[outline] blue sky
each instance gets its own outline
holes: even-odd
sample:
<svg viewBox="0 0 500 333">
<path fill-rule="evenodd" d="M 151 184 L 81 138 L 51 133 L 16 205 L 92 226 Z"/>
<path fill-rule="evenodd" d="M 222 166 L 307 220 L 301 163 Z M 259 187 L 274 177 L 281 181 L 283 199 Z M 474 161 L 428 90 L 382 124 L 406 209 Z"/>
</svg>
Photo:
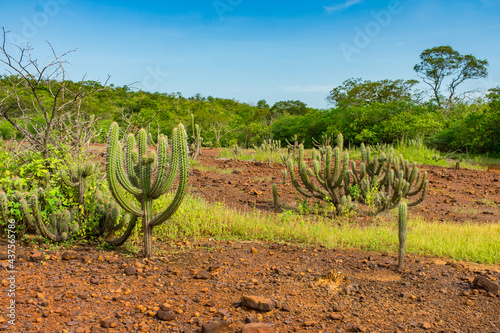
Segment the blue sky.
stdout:
<svg viewBox="0 0 500 333">
<path fill-rule="evenodd" d="M 325 108 L 329 106 L 326 100 L 329 91 L 352 76 L 371 80 L 394 79 L 417 79 L 413 67 L 419 60 L 419 55 L 424 49 L 447 44 L 463 54 L 470 54 L 489 61 L 489 79 L 470 81 L 464 88 L 485 90 L 500 84 L 500 0 L 463 0 L 451 1 L 429 0 L 343 0 L 275 1 L 271 0 L 143 1 L 18 0 L 1 3 L 0 25 L 11 31 L 9 42 L 31 43 L 40 62 L 48 58 L 50 53 L 45 41 L 49 41 L 58 52 L 79 49 L 66 57 L 71 64 L 67 69 L 71 79 L 80 80 L 85 74 L 87 79 L 103 81 L 110 74 L 110 83 L 121 86 L 135 82 L 135 88 L 163 92 L 181 92 L 184 96 L 201 95 L 236 99 L 242 102 L 255 103 L 263 98 L 271 105 L 280 100 L 300 100 L 312 107 Z"/>
</svg>

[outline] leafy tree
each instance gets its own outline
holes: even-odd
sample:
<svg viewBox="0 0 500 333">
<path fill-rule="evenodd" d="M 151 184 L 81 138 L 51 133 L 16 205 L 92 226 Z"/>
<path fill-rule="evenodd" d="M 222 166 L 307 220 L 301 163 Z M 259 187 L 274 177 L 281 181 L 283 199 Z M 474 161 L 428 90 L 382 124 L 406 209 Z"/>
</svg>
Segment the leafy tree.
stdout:
<svg viewBox="0 0 500 333">
<path fill-rule="evenodd" d="M 448 105 L 452 104 L 456 91 L 457 86 L 464 82 L 465 80 L 483 78 L 488 75 L 486 67 L 488 64 L 488 60 L 481 60 L 469 54 L 464 56 L 449 46 L 438 46 L 423 51 L 420 56 L 421 62 L 415 65 L 414 69 L 424 82 L 431 87 L 435 99 L 439 108 L 442 108 L 444 98 L 441 94 L 441 88 L 446 80 L 447 84 L 448 95 L 447 99 Z"/>
<path fill-rule="evenodd" d="M 338 106 L 357 106 L 368 105 L 374 103 L 386 103 L 396 101 L 412 101 L 417 97 L 413 91 L 413 86 L 419 82 L 416 80 L 402 80 L 404 79 L 391 80 L 387 79 L 373 82 L 369 80 L 364 81 L 360 78 L 352 78 L 343 82 L 343 84 L 331 90 L 327 100 Z"/>
</svg>

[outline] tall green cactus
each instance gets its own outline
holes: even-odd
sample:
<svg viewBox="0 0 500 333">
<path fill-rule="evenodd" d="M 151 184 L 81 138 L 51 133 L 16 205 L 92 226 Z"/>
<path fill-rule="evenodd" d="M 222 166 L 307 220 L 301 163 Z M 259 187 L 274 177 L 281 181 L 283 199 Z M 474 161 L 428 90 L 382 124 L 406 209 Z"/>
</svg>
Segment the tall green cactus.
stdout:
<svg viewBox="0 0 500 333">
<path fill-rule="evenodd" d="M 117 123 L 113 123 L 110 128 L 107 145 L 107 159 L 106 170 L 110 191 L 115 199 L 125 211 L 142 219 L 142 224 L 144 236 L 144 253 L 146 257 L 150 257 L 152 253 L 152 235 L 153 227 L 161 224 L 171 217 L 180 205 L 187 191 L 189 162 L 188 157 L 187 135 L 182 123 L 172 131 L 172 154 L 168 155 L 168 147 L 167 138 L 162 135 L 158 138 L 157 149 L 158 154 L 153 152 L 147 156 L 147 134 L 144 128 L 140 130 L 138 136 L 138 151 L 134 151 L 136 144 L 136 138 L 131 134 L 126 135 L 126 146 L 125 157 L 123 156 L 121 144 L 119 140 L 119 128 Z M 170 205 L 157 215 L 153 215 L 153 200 L 158 198 L 171 188 L 176 178 L 179 172 L 179 181 L 175 195 Z M 134 196 L 140 204 L 139 208 L 127 198 L 124 191 L 128 192 Z M 131 229 L 131 224 L 135 220 L 131 218 L 127 230 Z"/>
<path fill-rule="evenodd" d="M 403 270 L 404 264 L 405 252 L 407 236 L 407 204 L 403 201 L 399 206 L 399 221 L 398 225 L 399 233 L 399 240 L 398 263 L 398 267 Z"/>
<path fill-rule="evenodd" d="M 335 206 L 337 215 L 345 210 L 344 204 L 351 204 L 350 197 L 345 197 L 343 182 L 348 170 L 349 156 L 348 152 L 344 151 L 341 158 L 341 153 L 343 145 L 343 138 L 341 133 L 337 138 L 337 146 L 333 149 L 329 146 L 325 147 L 324 154 L 319 153 L 313 148 L 313 169 L 308 168 L 304 159 L 304 149 L 303 144 L 299 145 L 299 162 L 298 166 L 300 178 L 305 188 L 300 185 L 295 175 L 293 158 L 289 157 L 287 163 L 292 183 L 297 190 L 303 195 L 309 198 L 312 197 L 331 203 Z M 316 177 L 319 186 L 312 181 L 309 176 Z"/>
</svg>

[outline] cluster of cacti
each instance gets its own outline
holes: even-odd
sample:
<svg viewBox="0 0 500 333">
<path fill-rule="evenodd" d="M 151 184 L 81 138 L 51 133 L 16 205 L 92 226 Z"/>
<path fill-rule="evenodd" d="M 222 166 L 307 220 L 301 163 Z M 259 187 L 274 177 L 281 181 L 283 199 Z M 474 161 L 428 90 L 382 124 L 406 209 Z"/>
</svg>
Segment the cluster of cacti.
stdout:
<svg viewBox="0 0 500 333">
<path fill-rule="evenodd" d="M 192 138 L 191 136 L 191 160 L 196 160 L 197 158 L 201 153 L 201 147 L 203 140 L 201 136 L 201 129 L 199 125 L 195 123 L 193 114 L 191 114 Z"/>
<path fill-rule="evenodd" d="M 135 136 L 129 133 L 126 137 L 126 148 L 124 157 L 119 139 L 119 128 L 117 123 L 112 123 L 108 137 L 107 148 L 107 160 L 106 169 L 109 188 L 114 198 L 124 210 L 133 215 L 141 218 L 144 237 L 144 255 L 150 258 L 152 250 L 152 235 L 153 227 L 158 226 L 170 218 L 180 205 L 187 191 L 189 161 L 188 156 L 187 135 L 182 123 L 172 131 L 172 154 L 168 155 L 168 142 L 166 137 L 162 135 L 158 138 L 157 153 L 153 152 L 147 155 L 147 132 L 143 129 L 139 130 L 137 145 L 139 150 L 135 150 L 136 142 Z M 169 190 L 173 185 L 179 172 L 179 180 L 175 195 L 170 205 L 157 215 L 153 215 L 153 200 L 157 199 Z M 126 197 L 125 190 L 134 196 L 139 203 L 139 207 Z M 136 219 L 131 219 L 126 230 L 132 229 Z"/>
<path fill-rule="evenodd" d="M 60 171 L 60 175 L 63 181 L 68 187 L 72 187 L 77 189 L 78 193 L 78 204 L 81 208 L 84 215 L 85 213 L 83 210 L 85 202 L 84 201 L 84 197 L 86 189 L 86 178 L 94 174 L 96 167 L 95 163 L 90 162 L 83 165 L 77 166 L 73 166 L 69 168 L 69 173 L 64 169 Z"/>
<path fill-rule="evenodd" d="M 254 145 L 253 147 L 256 151 L 258 153 L 276 153 L 280 151 L 281 147 L 281 142 L 278 140 L 267 139 L 269 140 L 264 140 L 261 145 L 258 146 Z"/>
<path fill-rule="evenodd" d="M 305 188 L 300 185 L 295 175 L 293 158 L 288 157 L 287 164 L 292 183 L 297 190 L 303 195 L 309 198 L 316 198 L 330 203 L 334 205 L 337 215 L 348 209 L 352 208 L 353 204 L 350 197 L 345 195 L 344 182 L 348 171 L 349 155 L 346 151 L 342 153 L 343 143 L 343 139 L 342 134 L 339 134 L 337 140 L 337 147 L 333 148 L 330 145 L 326 147 L 323 154 L 315 149 L 312 150 L 313 169 L 309 168 L 304 160 L 304 149 L 303 144 L 299 145 L 299 152 L 298 169 L 301 180 Z M 315 177 L 317 181 L 317 185 L 312 181 L 310 177 Z"/>
<path fill-rule="evenodd" d="M 351 162 L 349 171 L 349 157 L 347 151 L 343 152 L 343 137 L 341 133 L 337 137 L 337 145 L 333 150 L 330 146 L 320 147 L 319 151 L 315 149 L 312 150 L 312 162 L 313 168 L 308 168 L 304 159 L 304 150 L 303 145 L 299 145 L 299 157 L 298 172 L 304 188 L 299 183 L 295 175 L 293 158 L 289 156 L 281 158 L 287 161 L 287 165 L 293 185 L 301 194 L 309 198 L 316 198 L 333 204 L 338 214 L 354 208 L 355 203 L 351 200 L 350 192 L 353 187 L 357 187 L 359 192 L 355 197 L 356 201 L 372 204 L 376 207 L 377 212 L 388 210 L 397 206 L 403 198 L 410 198 L 420 194 L 419 198 L 407 204 L 412 207 L 424 201 L 427 186 L 426 173 L 420 174 L 415 163 L 411 164 L 401 156 L 393 157 L 393 151 L 389 151 L 388 156 L 383 153 L 377 156 L 371 157 L 371 148 L 361 145 L 362 162 L 357 170 L 355 161 Z M 314 177 L 316 182 L 312 181 L 310 177 Z"/>
<path fill-rule="evenodd" d="M 52 213 L 48 216 L 48 224 L 45 223 L 42 216 L 42 210 L 40 206 L 38 197 L 43 193 L 44 189 L 39 189 L 39 190 L 31 194 L 29 198 L 29 206 L 27 200 L 23 194 L 16 192 L 14 196 L 15 200 L 19 202 L 22 214 L 30 226 L 36 230 L 41 235 L 45 238 L 54 242 L 59 242 L 67 240 L 70 235 L 78 233 L 79 229 L 79 224 L 74 222 L 77 209 L 70 210 L 64 209 L 60 211 Z M 7 202 L 6 198 L 2 198 L 2 205 Z"/>
<path fill-rule="evenodd" d="M 402 269 L 404 266 L 405 251 L 407 236 L 407 204 L 403 202 L 399 206 L 398 231 L 399 229 L 399 240 L 398 263 L 398 267 Z"/>
<path fill-rule="evenodd" d="M 365 147 L 362 143 L 361 148 L 361 155 L 362 161 L 358 170 L 356 164 L 351 161 L 351 169 L 349 172 L 349 176 L 346 180 L 346 189 L 349 193 L 351 186 L 358 186 L 360 190 L 359 200 L 365 202 L 367 201 L 369 193 L 375 193 L 373 200 L 378 212 L 388 210 L 396 207 L 400 202 L 402 198 L 409 198 L 421 193 L 419 198 L 407 205 L 414 206 L 420 203 L 424 200 L 427 188 L 426 171 L 422 175 L 419 171 L 415 163 L 411 164 L 400 155 L 395 157 L 392 149 L 388 150 L 388 154 L 383 153 L 372 157 L 370 147 Z"/>
</svg>

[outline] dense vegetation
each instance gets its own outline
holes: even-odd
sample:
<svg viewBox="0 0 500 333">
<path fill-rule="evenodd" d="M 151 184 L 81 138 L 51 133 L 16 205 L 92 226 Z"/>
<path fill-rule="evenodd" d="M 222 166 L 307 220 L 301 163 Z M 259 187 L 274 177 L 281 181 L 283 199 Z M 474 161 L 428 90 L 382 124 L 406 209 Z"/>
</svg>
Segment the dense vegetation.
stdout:
<svg viewBox="0 0 500 333">
<path fill-rule="evenodd" d="M 500 154 L 500 135 L 496 129 L 500 119 L 500 88 L 491 89 L 486 99 L 479 99 L 469 103 L 458 101 L 446 108 L 439 108 L 431 101 L 422 101 L 418 95 L 411 93 L 411 87 L 406 87 L 406 93 L 397 87 L 397 81 L 386 80 L 375 82 L 348 79 L 343 86 L 333 89 L 330 100 L 336 91 L 334 108 L 326 109 L 310 108 L 300 101 L 282 101 L 270 106 L 263 99 L 253 106 L 236 100 L 202 96 L 184 97 L 179 93 L 152 93 L 141 91 L 133 91 L 127 87 L 105 87 L 97 85 L 101 90 L 89 95 L 82 103 L 81 108 L 84 113 L 96 116 L 98 129 L 102 131 L 95 141 L 104 142 L 107 129 L 113 121 L 132 131 L 137 131 L 142 125 L 150 128 L 155 139 L 158 133 L 167 134 L 180 122 L 190 125 L 190 116 L 194 115 L 196 123 L 200 124 L 205 146 L 230 147 L 235 144 L 245 147 L 257 145 L 270 138 L 280 140 L 284 146 L 285 140 L 292 141 L 295 134 L 308 147 L 312 146 L 312 138 L 320 139 L 323 134 L 334 136 L 341 132 L 347 144 L 359 146 L 363 142 L 367 144 L 392 143 L 403 137 L 409 139 L 424 138 L 426 143 L 442 151 Z M 0 123 L 0 133 L 4 139 L 22 136 L 5 120 Z M 96 82 L 84 83 L 88 90 L 95 88 Z M 376 86 L 382 86 L 386 94 L 384 98 Z M 5 86 L 9 78 L 5 77 L 1 79 Z M 71 83 L 70 86 L 79 87 L 81 83 Z M 343 94 L 335 90 L 344 90 Z"/>
</svg>

